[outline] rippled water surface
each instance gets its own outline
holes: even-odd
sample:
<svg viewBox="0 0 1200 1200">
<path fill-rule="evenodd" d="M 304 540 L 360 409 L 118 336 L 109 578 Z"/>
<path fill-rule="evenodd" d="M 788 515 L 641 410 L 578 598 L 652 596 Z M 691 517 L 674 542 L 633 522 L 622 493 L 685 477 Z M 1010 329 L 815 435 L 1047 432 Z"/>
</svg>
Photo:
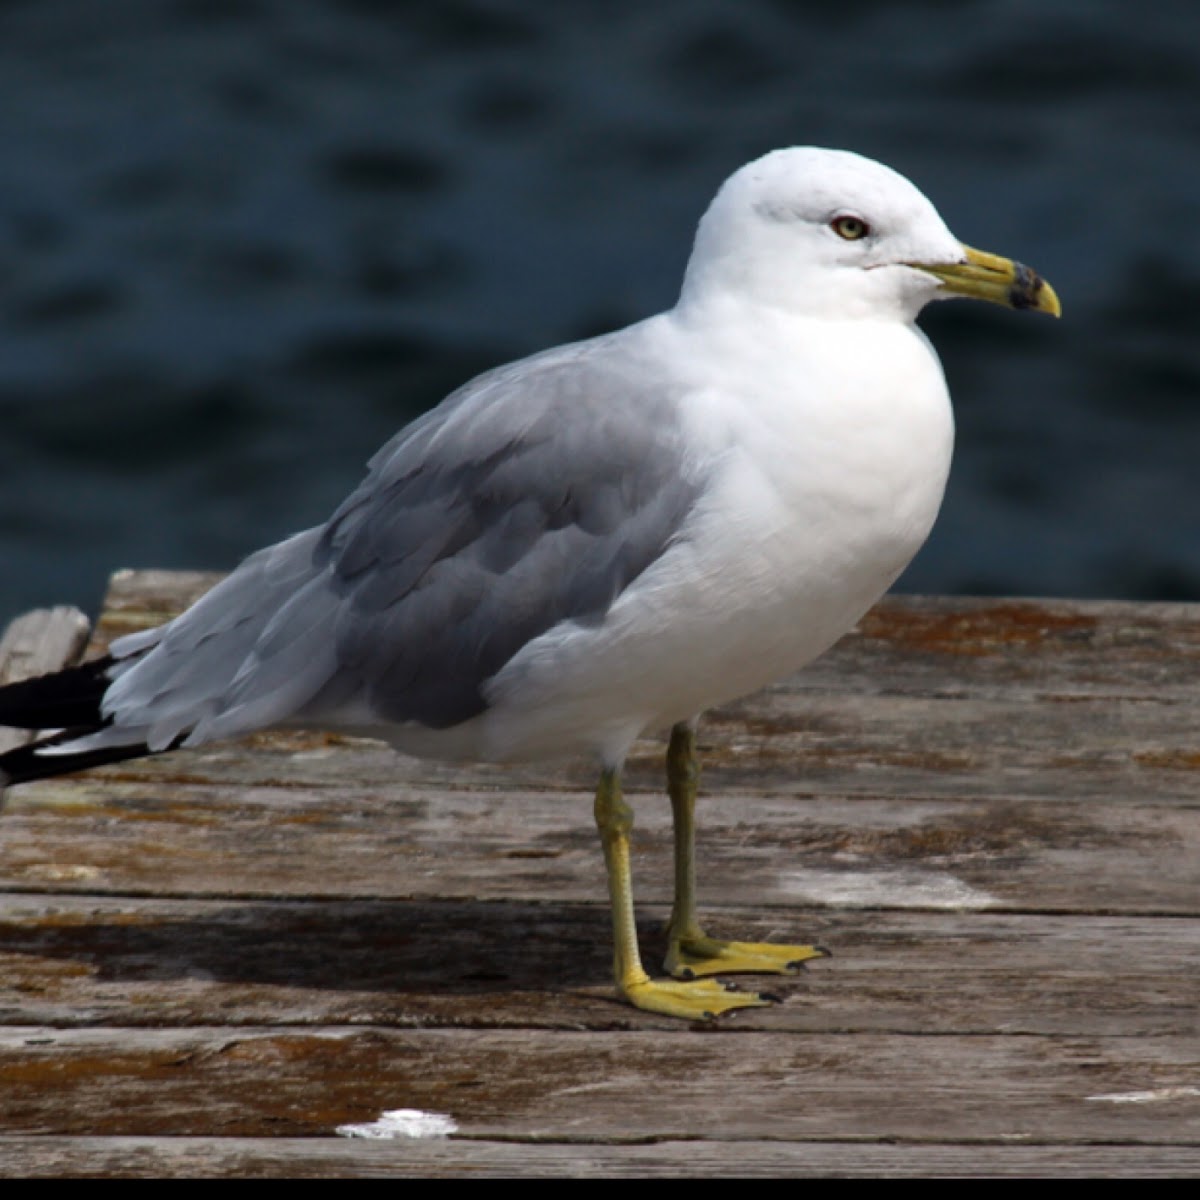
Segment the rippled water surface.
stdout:
<svg viewBox="0 0 1200 1200">
<path fill-rule="evenodd" d="M 37 603 L 69 601 L 95 609 L 108 571 L 121 566 L 227 567 L 256 546 L 319 520 L 357 480 L 364 460 L 388 434 L 484 366 L 622 324 L 672 304 L 696 220 L 721 179 L 743 161 L 780 144 L 812 143 L 856 148 L 913 177 L 965 241 L 1034 263 L 1060 290 L 1067 316 L 1057 323 L 969 304 L 940 305 L 923 322 L 941 351 L 955 396 L 961 441 L 940 527 L 901 585 L 909 590 L 1200 598 L 1197 453 L 1200 419 L 1200 4 L 1059 0 L 933 0 L 841 6 L 795 0 L 385 3 L 381 0 L 11 0 L 0 7 L 0 618 Z"/>
</svg>

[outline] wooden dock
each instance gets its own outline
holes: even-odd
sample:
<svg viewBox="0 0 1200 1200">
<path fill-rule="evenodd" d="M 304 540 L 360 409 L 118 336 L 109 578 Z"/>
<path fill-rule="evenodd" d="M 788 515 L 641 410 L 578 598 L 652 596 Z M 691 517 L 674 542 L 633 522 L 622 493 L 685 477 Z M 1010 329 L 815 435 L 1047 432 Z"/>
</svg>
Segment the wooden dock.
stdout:
<svg viewBox="0 0 1200 1200">
<path fill-rule="evenodd" d="M 472 769 L 403 759 L 375 743 L 330 736 L 264 736 L 15 789 L 0 820 L 0 1175 L 1174 1175 L 1200 1172 L 1200 606 L 892 597 L 817 665 L 775 689 L 712 713 L 700 728 L 705 771 L 700 817 L 700 900 L 714 933 L 821 942 L 834 952 L 798 977 L 767 982 L 783 1003 L 695 1027 L 635 1011 L 614 1001 L 602 860 L 591 820 L 592 771 L 584 764 Z M 670 888 L 670 827 L 658 743 L 644 742 L 631 758 L 625 789 L 636 807 L 635 882 L 646 961 L 659 959 Z M 87 650 L 175 611 L 214 581 L 210 575 L 121 573 Z M 86 635 L 76 615 L 31 616 L 0 649 L 10 679 L 78 655 Z M 336 1133 L 401 1108 L 448 1115 L 458 1132 L 439 1139 L 365 1140 Z"/>
</svg>

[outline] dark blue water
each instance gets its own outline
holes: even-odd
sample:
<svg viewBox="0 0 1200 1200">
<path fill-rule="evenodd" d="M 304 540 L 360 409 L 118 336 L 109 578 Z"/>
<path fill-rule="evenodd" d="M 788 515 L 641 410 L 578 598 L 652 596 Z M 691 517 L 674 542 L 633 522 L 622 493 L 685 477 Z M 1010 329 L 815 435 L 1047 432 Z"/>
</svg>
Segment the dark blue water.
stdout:
<svg viewBox="0 0 1200 1200">
<path fill-rule="evenodd" d="M 10 0 L 0 5 L 0 619 L 40 602 L 98 603 L 108 572 L 120 566 L 228 567 L 257 545 L 319 520 L 357 480 L 362 462 L 397 427 L 484 366 L 635 319 L 673 303 L 695 222 L 720 180 L 742 162 L 778 145 L 810 143 L 852 148 L 892 164 L 915 180 L 966 242 L 1035 264 L 1058 288 L 1067 313 L 1060 323 L 971 304 L 938 305 L 925 321 L 947 364 L 961 428 L 955 472 L 938 531 L 901 585 L 910 590 L 1200 599 L 1200 4 L 1064 0 L 861 0 L 851 5 L 778 0 L 422 0 Z"/>
</svg>

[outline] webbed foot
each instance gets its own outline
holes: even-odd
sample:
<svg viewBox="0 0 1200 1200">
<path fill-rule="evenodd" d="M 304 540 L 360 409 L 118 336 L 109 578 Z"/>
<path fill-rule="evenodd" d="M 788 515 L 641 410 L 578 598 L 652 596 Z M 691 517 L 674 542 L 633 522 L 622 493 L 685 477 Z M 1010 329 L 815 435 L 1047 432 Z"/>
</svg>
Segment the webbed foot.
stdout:
<svg viewBox="0 0 1200 1200">
<path fill-rule="evenodd" d="M 720 940 L 699 933 L 672 939 L 665 963 L 666 970 L 675 978 L 687 980 L 724 973 L 755 973 L 795 975 L 805 961 L 828 956 L 828 951 L 813 945 L 782 945 L 771 943 L 756 943 Z"/>
<path fill-rule="evenodd" d="M 695 1020 L 709 1020 L 728 1012 L 742 1008 L 767 1006 L 775 1002 L 773 997 L 735 990 L 729 986 L 710 979 L 682 981 L 674 980 L 657 980 L 647 978 L 643 981 L 625 984 L 621 990 L 626 999 L 637 1008 L 674 1017 Z"/>
</svg>

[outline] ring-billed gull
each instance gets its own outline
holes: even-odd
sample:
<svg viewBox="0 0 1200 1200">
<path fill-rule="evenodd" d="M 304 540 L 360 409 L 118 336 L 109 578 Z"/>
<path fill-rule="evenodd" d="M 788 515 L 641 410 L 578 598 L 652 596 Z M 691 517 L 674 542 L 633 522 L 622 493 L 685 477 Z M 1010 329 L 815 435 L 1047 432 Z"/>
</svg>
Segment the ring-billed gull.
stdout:
<svg viewBox="0 0 1200 1200">
<path fill-rule="evenodd" d="M 340 728 L 385 738 L 403 752 L 449 759 L 506 760 L 589 753 L 600 765 L 595 811 L 608 871 L 618 991 L 639 1008 L 694 1019 L 768 1001 L 703 977 L 728 972 L 791 972 L 819 948 L 715 941 L 697 922 L 694 881 L 695 721 L 702 710 L 789 675 L 834 643 L 892 583 L 928 535 L 941 501 L 951 457 L 953 421 L 940 361 L 913 321 L 927 301 L 958 295 L 1059 314 L 1054 291 L 1025 266 L 962 246 L 919 190 L 889 168 L 845 151 L 791 147 L 740 168 L 721 188 L 701 221 L 676 307 L 618 332 L 547 351 L 481 375 L 394 437 L 371 460 L 366 478 L 325 524 L 258 552 L 189 610 L 165 627 L 116 640 L 108 658 L 0 691 L 0 723 L 62 731 L 0 759 L 9 784 L 278 725 Z M 676 884 L 665 979 L 650 979 L 639 960 L 629 866 L 630 809 L 621 796 L 620 768 L 639 733 L 670 728 L 667 775 L 675 822 Z"/>
</svg>

